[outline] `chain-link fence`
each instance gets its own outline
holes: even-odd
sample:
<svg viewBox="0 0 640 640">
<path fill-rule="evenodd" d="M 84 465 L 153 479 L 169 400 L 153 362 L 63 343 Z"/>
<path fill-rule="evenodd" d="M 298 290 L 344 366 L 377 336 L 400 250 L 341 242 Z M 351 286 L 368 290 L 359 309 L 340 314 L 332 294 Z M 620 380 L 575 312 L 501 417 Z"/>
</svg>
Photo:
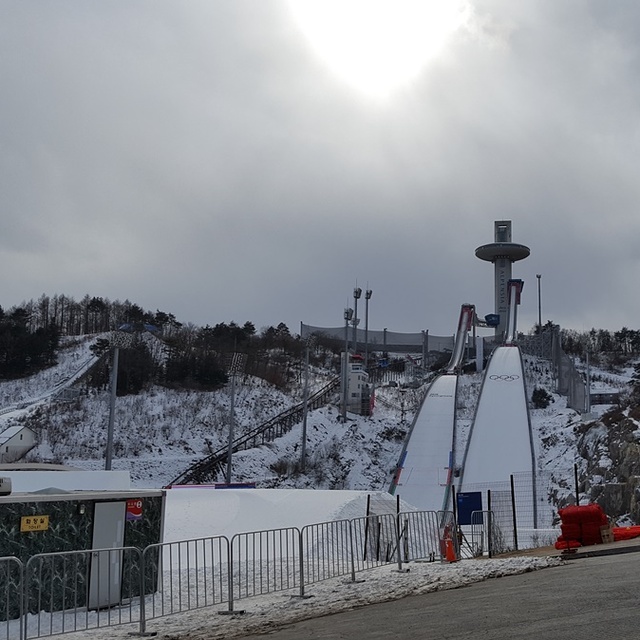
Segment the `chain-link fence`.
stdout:
<svg viewBox="0 0 640 640">
<path fill-rule="evenodd" d="M 546 359 L 552 363 L 554 374 L 556 392 L 567 397 L 567 406 L 572 409 L 581 413 L 588 411 L 590 404 L 587 394 L 587 385 L 583 375 L 576 367 L 573 359 L 564 352 L 562 348 L 560 336 L 558 329 L 544 331 L 540 334 L 531 336 L 519 336 L 518 344 L 523 353 Z"/>
<path fill-rule="evenodd" d="M 431 335 L 427 330 L 417 333 L 406 333 L 390 331 L 386 329 L 381 330 L 367 330 L 357 328 L 355 332 L 356 345 L 364 349 L 366 343 L 369 351 L 403 353 L 429 354 L 429 352 L 449 352 L 453 350 L 455 335 L 439 336 Z M 317 327 L 301 323 L 301 338 L 305 339 L 314 334 L 321 335 L 345 342 L 345 326 L 337 327 Z M 353 327 L 349 326 L 346 338 L 350 349 L 356 349 L 353 340 L 354 335 Z"/>
</svg>

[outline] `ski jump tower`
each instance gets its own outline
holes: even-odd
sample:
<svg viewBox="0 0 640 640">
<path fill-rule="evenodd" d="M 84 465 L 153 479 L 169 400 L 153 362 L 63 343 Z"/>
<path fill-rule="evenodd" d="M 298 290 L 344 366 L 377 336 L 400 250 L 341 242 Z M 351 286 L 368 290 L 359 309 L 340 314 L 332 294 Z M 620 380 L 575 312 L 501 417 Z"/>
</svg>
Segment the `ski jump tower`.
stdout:
<svg viewBox="0 0 640 640">
<path fill-rule="evenodd" d="M 505 333 L 508 311 L 508 284 L 512 277 L 512 266 L 514 262 L 529 257 L 530 250 L 527 246 L 511 242 L 511 221 L 494 221 L 494 243 L 483 245 L 474 250 L 477 258 L 494 263 L 495 275 L 495 313 L 499 315 L 500 321 L 495 330 L 496 338 L 501 339 Z"/>
</svg>

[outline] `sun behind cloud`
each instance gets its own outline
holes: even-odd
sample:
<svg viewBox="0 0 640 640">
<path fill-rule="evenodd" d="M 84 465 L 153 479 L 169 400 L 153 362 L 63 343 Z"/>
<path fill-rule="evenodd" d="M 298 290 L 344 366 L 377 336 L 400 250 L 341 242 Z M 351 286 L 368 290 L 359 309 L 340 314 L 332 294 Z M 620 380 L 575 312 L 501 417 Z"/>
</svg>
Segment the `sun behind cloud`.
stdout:
<svg viewBox="0 0 640 640">
<path fill-rule="evenodd" d="M 465 22 L 465 9 L 463 0 L 289 0 L 289 6 L 296 22 L 315 52 L 336 75 L 351 86 L 372 97 L 385 97 L 417 76 L 428 62 L 442 52 L 448 38 Z"/>
</svg>

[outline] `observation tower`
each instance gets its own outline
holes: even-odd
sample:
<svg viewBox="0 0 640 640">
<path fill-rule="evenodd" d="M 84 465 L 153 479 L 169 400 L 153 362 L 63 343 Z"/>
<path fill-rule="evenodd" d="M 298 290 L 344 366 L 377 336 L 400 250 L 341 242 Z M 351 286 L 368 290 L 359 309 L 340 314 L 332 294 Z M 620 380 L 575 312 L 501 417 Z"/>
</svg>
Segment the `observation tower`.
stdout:
<svg viewBox="0 0 640 640">
<path fill-rule="evenodd" d="M 494 243 L 483 245 L 474 250 L 477 258 L 494 263 L 495 277 L 495 313 L 500 316 L 500 321 L 495 330 L 495 338 L 501 338 L 505 333 L 508 311 L 508 283 L 512 276 L 512 266 L 514 262 L 529 257 L 530 251 L 528 246 L 511 242 L 511 221 L 494 221 Z"/>
</svg>

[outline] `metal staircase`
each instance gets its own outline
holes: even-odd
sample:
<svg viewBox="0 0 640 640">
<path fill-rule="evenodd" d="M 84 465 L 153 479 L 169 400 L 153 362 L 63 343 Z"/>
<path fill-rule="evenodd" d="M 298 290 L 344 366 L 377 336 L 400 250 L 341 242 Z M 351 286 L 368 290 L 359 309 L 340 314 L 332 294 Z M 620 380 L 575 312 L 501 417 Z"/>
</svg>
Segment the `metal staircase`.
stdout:
<svg viewBox="0 0 640 640">
<path fill-rule="evenodd" d="M 238 438 L 232 442 L 232 453 L 256 447 L 272 441 L 290 431 L 294 426 L 302 421 L 304 412 L 304 403 L 299 403 Z M 222 473 L 228 458 L 228 446 L 225 446 L 194 464 L 183 472 L 168 485 L 203 484 L 216 481 L 217 477 Z M 340 378 L 336 377 L 318 391 L 309 397 L 307 405 L 309 411 L 325 405 L 340 385 Z"/>
</svg>

